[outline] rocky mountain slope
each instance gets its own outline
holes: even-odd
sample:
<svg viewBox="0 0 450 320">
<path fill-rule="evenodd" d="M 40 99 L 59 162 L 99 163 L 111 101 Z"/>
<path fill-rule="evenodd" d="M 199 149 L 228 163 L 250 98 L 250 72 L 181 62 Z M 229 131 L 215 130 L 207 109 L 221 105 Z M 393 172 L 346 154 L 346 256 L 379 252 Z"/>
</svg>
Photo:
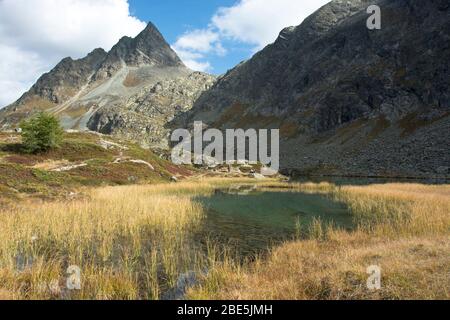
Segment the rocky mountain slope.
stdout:
<svg viewBox="0 0 450 320">
<path fill-rule="evenodd" d="M 450 71 L 450 3 L 446 0 L 333 0 L 297 26 L 282 30 L 277 40 L 247 61 L 237 66 L 219 79 L 187 69 L 151 23 L 137 38 L 124 37 L 108 53 L 98 48 L 81 60 L 65 59 L 35 84 L 32 89 L 12 105 L 0 111 L 0 129 L 12 128 L 22 119 L 40 110 L 46 110 L 57 114 L 67 129 L 87 129 L 138 141 L 142 146 L 167 148 L 169 128 L 189 127 L 196 119 L 216 128 L 279 128 L 281 132 L 281 165 L 286 173 L 373 176 L 450 177 Z M 366 26 L 368 5 L 380 5 L 382 17 L 382 30 L 369 30 Z"/>
<path fill-rule="evenodd" d="M 77 60 L 69 58 L 64 59 L 51 71 L 40 78 L 35 85 L 16 102 L 0 111 L 0 128 L 6 129 L 14 127 L 23 119 L 41 110 L 57 114 L 66 129 L 92 130 L 138 141 L 144 146 L 167 146 L 168 131 L 163 126 L 176 115 L 191 108 L 194 102 L 203 90 L 208 89 L 215 80 L 214 76 L 192 71 L 185 66 L 153 24 L 149 24 L 136 38 L 124 37 L 107 53 L 102 49 L 96 49 L 85 58 Z"/>
<path fill-rule="evenodd" d="M 450 176 L 450 3 L 445 0 L 334 0 L 309 17 L 300 26 L 283 29 L 276 41 L 247 61 L 239 65 L 220 78 L 213 88 L 203 93 L 191 111 L 175 123 L 187 125 L 195 120 L 202 120 L 214 128 L 280 128 L 283 140 L 281 144 L 281 165 L 285 170 L 303 173 L 338 174 L 372 176 Z M 382 30 L 369 30 L 366 26 L 368 5 L 380 5 L 382 16 Z"/>
</svg>

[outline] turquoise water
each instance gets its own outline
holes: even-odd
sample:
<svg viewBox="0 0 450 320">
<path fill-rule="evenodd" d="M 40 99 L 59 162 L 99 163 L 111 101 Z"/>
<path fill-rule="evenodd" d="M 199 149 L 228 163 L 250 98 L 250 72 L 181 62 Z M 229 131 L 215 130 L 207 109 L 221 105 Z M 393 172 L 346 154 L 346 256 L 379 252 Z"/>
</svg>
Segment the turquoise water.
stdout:
<svg viewBox="0 0 450 320">
<path fill-rule="evenodd" d="M 229 248 L 232 259 L 250 261 L 257 256 L 264 256 L 270 248 L 274 247 L 286 241 L 294 240 L 307 234 L 308 226 L 316 219 L 320 219 L 324 225 L 332 223 L 336 227 L 347 229 L 352 229 L 352 217 L 344 204 L 336 202 L 326 196 L 318 194 L 308 194 L 286 190 L 278 192 L 260 190 L 251 185 L 223 190 L 217 190 L 213 196 L 199 196 L 194 199 L 204 207 L 206 216 L 201 227 L 194 236 L 195 246 L 206 252 L 208 243 Z M 179 276 L 176 286 L 163 295 L 163 299 L 183 299 L 187 288 L 197 282 L 197 276 L 195 272 L 187 272 Z M 207 266 L 203 272 L 207 272 Z"/>
<path fill-rule="evenodd" d="M 352 229 L 352 218 L 347 207 L 343 204 L 334 201 L 326 196 L 318 194 L 309 194 L 297 192 L 278 192 L 252 191 L 242 195 L 219 192 L 210 197 L 198 197 L 196 200 L 203 205 L 207 212 L 207 216 L 204 222 L 203 231 L 208 234 L 210 238 L 227 245 L 246 255 L 260 252 L 287 240 L 291 240 L 307 231 L 314 218 L 319 219 L 326 225 L 331 223 L 338 228 Z"/>
</svg>

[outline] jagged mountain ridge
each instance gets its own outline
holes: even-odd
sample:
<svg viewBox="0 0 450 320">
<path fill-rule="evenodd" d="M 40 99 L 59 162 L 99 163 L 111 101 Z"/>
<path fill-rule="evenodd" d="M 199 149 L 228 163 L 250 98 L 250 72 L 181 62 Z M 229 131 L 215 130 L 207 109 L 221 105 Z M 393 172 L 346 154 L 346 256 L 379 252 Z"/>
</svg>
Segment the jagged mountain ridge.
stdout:
<svg viewBox="0 0 450 320">
<path fill-rule="evenodd" d="M 217 81 L 209 75 L 193 72 L 185 68 L 152 24 L 135 39 L 125 37 L 108 53 L 99 49 L 92 53 L 88 63 L 66 59 L 48 75 L 43 76 L 34 87 L 17 102 L 0 113 L 1 123 L 7 127 L 39 109 L 49 110 L 59 115 L 66 128 L 85 128 L 136 140 L 147 146 L 167 146 L 168 128 L 188 127 L 196 119 L 218 128 L 281 128 L 281 165 L 285 171 L 302 173 L 369 176 L 450 176 L 449 134 L 450 126 L 449 93 L 450 29 L 449 2 L 445 0 L 432 0 L 425 2 L 417 0 L 334 0 L 309 17 L 300 26 L 283 29 L 277 40 L 252 58 L 231 70 Z M 378 3 L 382 10 L 382 29 L 370 31 L 366 28 L 367 6 Z"/>
<path fill-rule="evenodd" d="M 145 30 L 140 33 L 136 38 L 124 37 L 111 49 L 93 77 L 93 81 L 104 79 L 110 77 L 121 68 L 123 64 L 130 66 L 151 65 L 173 67 L 184 67 L 184 65 L 177 55 L 170 47 L 156 27 L 150 21 Z"/>
<path fill-rule="evenodd" d="M 22 119 L 26 117 L 37 109 L 44 110 L 64 102 L 68 100 L 85 85 L 89 82 L 92 75 L 106 57 L 107 53 L 102 49 L 95 49 L 84 58 L 75 60 L 69 57 L 66 58 L 56 65 L 54 69 L 40 77 L 30 90 L 23 95 L 18 101 L 0 111 L 2 116 L 2 124 L 15 124 Z"/>
<path fill-rule="evenodd" d="M 153 24 L 149 24 L 136 38 L 124 37 L 107 53 L 102 49 L 96 49 L 84 58 L 76 60 L 65 58 L 52 70 L 40 78 L 33 87 L 16 102 L 0 111 L 0 126 L 4 129 L 14 127 L 22 120 L 42 110 L 56 114 L 66 129 L 93 130 L 135 140 L 146 146 L 167 147 L 167 138 L 168 132 L 163 125 L 174 118 L 176 114 L 190 109 L 201 92 L 213 84 L 215 78 L 205 73 L 194 72 L 186 67 Z"/>
<path fill-rule="evenodd" d="M 422 1 L 416 0 L 334 0 L 309 17 L 300 26 L 283 29 L 276 41 L 247 61 L 239 65 L 220 78 L 211 89 L 203 93 L 190 111 L 175 122 L 176 126 L 189 126 L 195 120 L 200 120 L 215 128 L 280 128 L 282 137 L 281 148 L 281 164 L 285 171 L 321 174 L 376 176 L 450 176 L 449 134 L 450 130 L 450 45 L 450 2 L 441 0 Z M 366 27 L 367 7 L 373 4 L 380 5 L 382 13 L 382 30 L 370 30 Z"/>
</svg>

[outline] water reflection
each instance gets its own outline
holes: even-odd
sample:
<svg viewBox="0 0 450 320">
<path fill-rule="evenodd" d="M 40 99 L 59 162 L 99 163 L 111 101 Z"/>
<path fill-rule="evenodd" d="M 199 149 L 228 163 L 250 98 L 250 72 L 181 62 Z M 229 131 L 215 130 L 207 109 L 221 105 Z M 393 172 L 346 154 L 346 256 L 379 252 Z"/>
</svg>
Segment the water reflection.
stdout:
<svg viewBox="0 0 450 320">
<path fill-rule="evenodd" d="M 197 196 L 196 200 L 206 209 L 207 215 L 201 230 L 202 235 L 207 235 L 214 240 L 232 247 L 240 254 L 249 255 L 259 253 L 268 248 L 284 241 L 293 239 L 300 232 L 305 231 L 314 219 L 319 219 L 325 224 L 331 223 L 337 227 L 348 229 L 352 227 L 352 218 L 347 207 L 343 204 L 334 201 L 325 195 L 283 191 L 278 192 L 259 190 L 254 186 L 247 185 L 243 186 L 236 186 L 222 190 L 217 190 L 213 196 Z"/>
</svg>

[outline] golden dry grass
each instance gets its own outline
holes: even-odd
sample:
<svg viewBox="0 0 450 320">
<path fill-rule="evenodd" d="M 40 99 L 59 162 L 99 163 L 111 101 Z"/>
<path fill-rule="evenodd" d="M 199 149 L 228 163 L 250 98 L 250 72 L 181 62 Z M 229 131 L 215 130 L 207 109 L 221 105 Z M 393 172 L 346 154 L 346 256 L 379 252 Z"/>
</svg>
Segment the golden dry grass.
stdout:
<svg viewBox="0 0 450 320">
<path fill-rule="evenodd" d="M 231 261 L 219 265 L 205 278 L 203 284 L 190 290 L 189 297 L 193 299 L 450 299 L 450 186 L 428 186 L 416 184 L 397 184 L 337 187 L 329 184 L 298 184 L 290 187 L 303 191 L 328 193 L 340 201 L 347 203 L 353 214 L 357 229 L 352 232 L 325 228 L 317 221 L 311 225 L 310 239 L 293 242 L 273 250 L 268 259 L 260 259 L 248 265 L 239 266 Z M 382 288 L 378 292 L 367 289 L 367 268 L 372 265 L 380 266 L 382 271 Z"/>
<path fill-rule="evenodd" d="M 174 287 L 179 275 L 188 271 L 208 272 L 196 288 L 191 288 L 188 297 L 194 299 L 377 299 L 450 299 L 450 186 L 428 186 L 417 184 L 397 184 L 338 187 L 329 183 L 316 184 L 312 183 L 292 184 L 270 180 L 258 182 L 260 187 L 276 191 L 322 193 L 346 203 L 352 211 L 357 228 L 353 231 L 336 230 L 316 220 L 309 228 L 309 238 L 292 242 L 275 249 L 265 258 L 242 264 L 236 259 L 224 256 L 221 249 L 213 244 L 207 247 L 207 252 L 200 250 L 192 237 L 203 218 L 203 208 L 193 200 L 196 196 L 212 194 L 216 188 L 239 184 L 255 183 L 254 179 L 198 178 L 179 183 L 142 186 L 109 187 L 90 190 L 86 198 L 69 202 L 35 203 L 22 202 L 0 210 L 0 299 L 160 299 L 167 290 Z M 369 265 L 379 265 L 382 269 L 382 290 L 371 292 L 366 287 L 366 270 Z M 80 266 L 82 286 L 80 291 L 66 290 L 67 268 L 73 265 Z"/>
<path fill-rule="evenodd" d="M 203 217 L 203 208 L 192 199 L 200 194 L 212 194 L 215 188 L 235 183 L 250 182 L 250 179 L 199 179 L 173 184 L 167 184 L 113 187 L 85 190 L 86 196 L 79 200 L 55 202 L 23 201 L 0 208 L 0 299 L 160 299 L 162 295 L 175 286 L 180 274 L 194 270 L 201 272 L 215 260 L 207 257 L 204 250 L 194 243 L 192 237 Z M 82 290 L 66 290 L 67 270 L 71 265 L 81 268 Z M 209 252 L 216 250 L 212 245 Z"/>
<path fill-rule="evenodd" d="M 173 286 L 179 274 L 186 271 L 187 266 L 192 264 L 196 256 L 190 250 L 190 232 L 195 228 L 202 216 L 202 209 L 187 196 L 166 194 L 157 192 L 158 188 L 171 189 L 170 185 L 149 187 L 115 187 L 98 189 L 91 192 L 90 199 L 71 202 L 35 204 L 31 205 L 21 204 L 0 213 L 0 287 L 3 292 L 10 292 L 18 299 L 39 299 L 62 298 L 91 299 L 145 299 L 160 298 L 161 290 Z M 83 285 L 81 291 L 65 292 L 54 292 L 49 285 L 54 282 L 63 285 L 67 276 L 66 271 L 70 265 L 80 266 L 82 273 Z"/>
<path fill-rule="evenodd" d="M 291 300 L 324 299 L 450 299 L 449 273 L 450 261 L 450 242 L 443 236 L 432 239 L 415 238 L 399 240 L 366 239 L 365 235 L 351 234 L 335 234 L 326 241 L 307 240 L 287 244 L 273 251 L 267 261 L 260 260 L 245 267 L 237 268 L 232 264 L 221 265 L 211 274 L 203 285 L 191 291 L 189 295 L 190 299 L 242 299 L 246 300 L 261 299 L 284 299 Z M 372 291 L 367 288 L 366 283 L 369 276 L 366 272 L 370 265 L 380 266 L 382 273 L 382 286 L 380 291 Z"/>
<path fill-rule="evenodd" d="M 347 186 L 340 189 L 336 194 L 336 198 L 349 204 L 356 221 L 362 229 L 369 233 L 387 237 L 410 236 L 431 236 L 445 234 L 450 235 L 450 185 L 430 186 L 418 184 L 389 184 L 387 185 L 373 185 L 366 187 Z"/>
</svg>

